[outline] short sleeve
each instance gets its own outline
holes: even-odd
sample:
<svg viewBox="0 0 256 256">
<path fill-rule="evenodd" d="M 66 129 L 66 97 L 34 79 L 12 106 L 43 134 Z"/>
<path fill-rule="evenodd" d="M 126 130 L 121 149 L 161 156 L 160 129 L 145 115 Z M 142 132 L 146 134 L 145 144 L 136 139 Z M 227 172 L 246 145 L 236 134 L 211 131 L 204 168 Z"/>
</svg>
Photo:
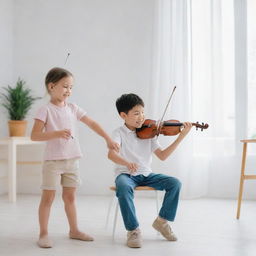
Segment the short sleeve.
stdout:
<svg viewBox="0 0 256 256">
<path fill-rule="evenodd" d="M 157 138 L 158 137 L 154 137 L 151 141 L 151 149 L 153 153 L 156 149 L 157 149 L 161 147 L 161 146 Z"/>
<path fill-rule="evenodd" d="M 77 119 L 78 120 L 79 120 L 84 116 L 86 115 L 86 111 L 77 105 L 75 104 L 71 104 L 71 108 L 72 107 L 74 112 Z"/>
<path fill-rule="evenodd" d="M 114 130 L 112 134 L 112 137 L 113 141 L 114 141 L 120 145 L 121 145 L 121 138 L 120 131 L 118 130 Z"/>
<path fill-rule="evenodd" d="M 38 119 L 44 122 L 45 123 L 46 123 L 47 117 L 47 108 L 46 106 L 42 106 L 42 107 L 37 110 L 39 111 L 37 111 L 35 116 L 34 119 Z"/>
</svg>

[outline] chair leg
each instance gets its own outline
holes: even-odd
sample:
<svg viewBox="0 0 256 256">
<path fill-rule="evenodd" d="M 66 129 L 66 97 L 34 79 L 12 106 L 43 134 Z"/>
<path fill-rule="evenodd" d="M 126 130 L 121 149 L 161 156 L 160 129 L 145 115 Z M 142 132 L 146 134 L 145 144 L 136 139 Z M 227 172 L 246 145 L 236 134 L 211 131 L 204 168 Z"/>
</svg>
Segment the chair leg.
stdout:
<svg viewBox="0 0 256 256">
<path fill-rule="evenodd" d="M 159 191 L 155 190 L 155 195 L 156 203 L 156 207 L 157 217 L 159 213 L 159 203 L 158 192 Z"/>
<path fill-rule="evenodd" d="M 115 200 L 115 194 L 110 201 L 109 204 L 108 208 L 106 221 L 105 226 L 105 228 L 107 228 L 109 223 L 111 208 L 112 210 L 113 203 Z"/>
<path fill-rule="evenodd" d="M 155 190 L 155 194 L 156 206 L 156 216 L 159 216 L 159 197 L 158 196 L 159 194 L 157 190 Z M 160 234 L 157 230 L 157 235 L 159 235 Z"/>
<path fill-rule="evenodd" d="M 119 208 L 119 203 L 117 199 L 116 205 L 115 214 L 113 226 L 112 236 L 112 240 L 114 240 L 116 228 L 118 214 Z"/>
<path fill-rule="evenodd" d="M 247 143 L 244 143 L 243 148 L 242 162 L 241 169 L 240 183 L 238 199 L 237 214 L 236 218 L 239 219 L 240 217 L 241 204 L 243 191 L 244 179 L 245 167 L 246 161 L 247 147 Z"/>
</svg>

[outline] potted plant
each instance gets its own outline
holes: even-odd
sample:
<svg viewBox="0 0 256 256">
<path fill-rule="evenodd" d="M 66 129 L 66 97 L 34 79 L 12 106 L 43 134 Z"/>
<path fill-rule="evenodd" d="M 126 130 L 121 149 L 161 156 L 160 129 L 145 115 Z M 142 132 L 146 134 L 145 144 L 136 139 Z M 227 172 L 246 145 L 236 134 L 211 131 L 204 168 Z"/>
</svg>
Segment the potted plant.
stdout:
<svg viewBox="0 0 256 256">
<path fill-rule="evenodd" d="M 8 123 L 9 125 L 9 135 L 12 136 L 25 136 L 27 124 L 27 121 L 23 119 L 25 119 L 27 114 L 35 100 L 40 99 L 40 97 L 33 97 L 31 94 L 31 89 L 27 88 L 25 88 L 25 81 L 18 79 L 17 83 L 16 81 L 16 86 L 12 88 L 11 86 L 4 87 L 5 93 L 1 93 L 1 97 L 3 101 L 1 104 L 7 111 L 10 119 Z"/>
</svg>

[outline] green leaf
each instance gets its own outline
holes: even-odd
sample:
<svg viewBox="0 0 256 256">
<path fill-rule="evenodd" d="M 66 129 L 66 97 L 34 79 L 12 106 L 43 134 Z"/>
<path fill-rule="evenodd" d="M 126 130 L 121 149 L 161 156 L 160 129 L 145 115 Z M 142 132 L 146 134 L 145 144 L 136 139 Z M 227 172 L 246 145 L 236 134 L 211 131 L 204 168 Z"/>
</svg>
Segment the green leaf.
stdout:
<svg viewBox="0 0 256 256">
<path fill-rule="evenodd" d="M 2 100 L 1 105 L 7 110 L 9 117 L 10 120 L 22 120 L 26 118 L 26 116 L 32 105 L 36 100 L 41 99 L 41 97 L 33 97 L 31 94 L 31 89 L 27 88 L 25 88 L 25 81 L 20 79 L 17 80 L 16 85 L 13 89 L 11 86 L 7 85 L 7 87 L 4 87 L 4 92 L 1 93 L 0 96 Z"/>
</svg>

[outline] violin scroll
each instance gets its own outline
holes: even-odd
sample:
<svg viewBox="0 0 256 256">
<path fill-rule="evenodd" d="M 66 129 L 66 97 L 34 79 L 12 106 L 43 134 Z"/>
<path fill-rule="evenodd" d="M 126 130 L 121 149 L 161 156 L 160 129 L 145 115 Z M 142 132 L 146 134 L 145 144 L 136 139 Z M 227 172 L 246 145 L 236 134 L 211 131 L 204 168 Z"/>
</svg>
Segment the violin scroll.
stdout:
<svg viewBox="0 0 256 256">
<path fill-rule="evenodd" d="M 202 121 L 202 124 L 201 124 L 198 122 L 194 123 L 191 124 L 196 127 L 196 129 L 197 131 L 199 127 L 200 128 L 202 132 L 205 128 L 206 129 L 210 126 L 206 123 L 205 125 Z"/>
</svg>

